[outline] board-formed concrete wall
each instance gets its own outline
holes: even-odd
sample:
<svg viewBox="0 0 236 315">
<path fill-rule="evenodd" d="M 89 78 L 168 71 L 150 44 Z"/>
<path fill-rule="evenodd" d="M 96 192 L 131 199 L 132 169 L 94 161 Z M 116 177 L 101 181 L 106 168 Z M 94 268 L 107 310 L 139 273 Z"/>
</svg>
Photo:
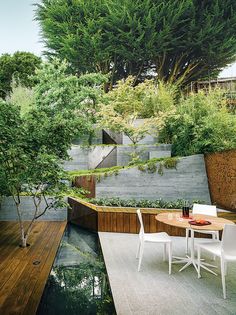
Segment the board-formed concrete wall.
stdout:
<svg viewBox="0 0 236 315">
<path fill-rule="evenodd" d="M 83 170 L 89 169 L 89 162 L 88 158 L 90 150 L 90 149 L 82 147 L 83 146 L 78 145 L 74 145 L 70 148 L 72 149 L 68 151 L 68 153 L 71 159 L 69 161 L 65 161 L 63 165 L 63 167 L 66 171 Z"/>
<path fill-rule="evenodd" d="M 93 138 L 92 136 L 91 143 L 93 145 L 102 144 L 103 142 L 103 133 L 102 129 L 96 129 L 96 125 L 95 127 L 95 133 Z M 75 145 L 88 145 L 89 141 L 89 135 L 84 135 L 77 139 L 74 139 L 72 143 Z"/>
<path fill-rule="evenodd" d="M 155 145 L 138 145 L 136 149 L 136 151 L 139 155 L 142 160 L 145 161 L 149 160 L 150 158 L 150 154 L 154 154 L 155 151 L 156 156 L 154 157 L 169 157 L 171 156 L 171 144 L 157 144 Z M 126 166 L 132 159 L 131 155 L 134 151 L 134 147 L 130 145 L 124 145 L 120 146 L 117 146 L 117 165 L 120 166 Z"/>
<path fill-rule="evenodd" d="M 4 197 L 1 203 L 0 212 L 0 221 L 13 221 L 18 220 L 18 218 L 16 208 L 14 201 L 12 197 Z M 67 220 L 67 208 L 65 207 L 66 208 L 51 209 L 47 210 L 45 214 L 38 219 L 38 220 L 47 221 L 62 221 Z M 21 201 L 22 219 L 25 220 L 32 220 L 35 207 L 34 209 L 33 201 L 31 197 L 23 196 L 22 198 L 21 196 Z M 42 210 L 45 205 L 44 201 L 42 202 L 41 208 Z"/>
<path fill-rule="evenodd" d="M 100 167 L 99 166 L 115 148 L 115 146 L 110 145 L 107 145 L 103 146 L 96 146 L 92 147 L 92 148 L 88 155 L 88 165 L 89 169 L 94 169 L 98 167 Z M 115 166 L 116 164 L 116 157 L 111 165 L 111 166 Z M 109 167 L 110 166 L 108 162 L 107 166 L 103 166 L 105 167 Z"/>
<path fill-rule="evenodd" d="M 176 169 L 163 169 L 163 175 L 161 175 L 157 172 L 151 173 L 141 171 L 136 168 L 132 168 L 119 171 L 119 174 L 105 177 L 102 177 L 96 185 L 96 198 L 105 197 L 119 197 L 123 199 L 129 199 L 133 198 L 138 199 L 145 199 L 154 200 L 160 198 L 167 200 L 186 199 L 191 201 L 194 200 L 200 200 L 210 204 L 211 203 L 208 186 L 208 182 L 205 167 L 204 159 L 203 155 L 196 155 L 192 156 L 180 158 Z"/>
<path fill-rule="evenodd" d="M 131 153 L 134 152 L 134 147 L 131 145 L 120 145 L 116 146 L 112 145 L 97 145 L 88 147 L 84 147 L 79 145 L 73 145 L 68 152 L 71 159 L 63 164 L 64 169 L 68 171 L 81 170 L 91 169 L 104 167 L 121 166 L 126 166 L 132 160 Z M 171 144 L 157 144 L 153 145 L 138 145 L 136 151 L 144 162 L 154 157 L 167 157 L 171 156 Z"/>
</svg>

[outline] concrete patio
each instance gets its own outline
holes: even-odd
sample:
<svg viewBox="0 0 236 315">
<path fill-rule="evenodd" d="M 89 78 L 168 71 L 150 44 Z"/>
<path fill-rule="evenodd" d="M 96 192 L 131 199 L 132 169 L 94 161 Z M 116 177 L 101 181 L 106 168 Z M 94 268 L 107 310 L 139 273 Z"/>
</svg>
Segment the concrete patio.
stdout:
<svg viewBox="0 0 236 315">
<path fill-rule="evenodd" d="M 112 291 L 113 296 L 116 309 L 118 315 L 128 315 L 132 314 L 139 315 L 214 315 L 225 315 L 236 314 L 236 264 L 228 264 L 228 274 L 226 278 L 227 292 L 227 300 L 224 300 L 222 294 L 221 279 L 219 269 L 217 270 L 218 276 L 202 271 L 202 278 L 198 279 L 197 274 L 193 267 L 189 267 L 180 273 L 179 270 L 182 265 L 172 264 L 172 275 L 168 276 L 168 264 L 162 260 L 162 247 L 156 244 L 146 244 L 143 259 L 141 271 L 137 271 L 138 262 L 135 257 L 138 240 L 137 234 L 99 232 L 100 240 Z M 178 237 L 173 237 L 173 255 L 185 256 L 185 242 L 184 238 Z M 210 260 L 211 257 L 205 255 L 204 257 Z M 215 262 L 219 267 L 219 260 Z"/>
</svg>

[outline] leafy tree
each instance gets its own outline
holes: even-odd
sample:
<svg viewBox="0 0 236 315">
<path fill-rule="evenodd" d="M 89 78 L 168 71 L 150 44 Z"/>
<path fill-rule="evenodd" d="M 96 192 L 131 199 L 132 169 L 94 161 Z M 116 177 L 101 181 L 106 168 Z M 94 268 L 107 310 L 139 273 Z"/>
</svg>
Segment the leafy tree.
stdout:
<svg viewBox="0 0 236 315">
<path fill-rule="evenodd" d="M 30 109 L 30 108 L 34 103 L 35 102 L 34 98 L 35 98 L 33 89 L 28 87 L 23 86 L 21 83 L 19 83 L 17 84 L 13 79 L 10 95 L 6 97 L 6 99 L 7 101 L 16 105 L 20 107 L 21 110 L 21 114 L 23 114 L 27 113 Z"/>
<path fill-rule="evenodd" d="M 236 116 L 227 111 L 226 100 L 223 96 L 225 92 L 216 90 L 212 90 L 206 95 L 202 91 L 197 94 L 192 94 L 187 97 L 182 99 L 177 107 L 176 113 L 174 113 L 166 117 L 164 126 L 160 133 L 160 141 L 168 143 L 172 143 L 172 153 L 175 155 L 188 155 L 200 153 L 214 152 L 232 149 L 236 149 Z"/>
<path fill-rule="evenodd" d="M 115 88 L 104 95 L 101 103 L 98 104 L 98 111 L 99 123 L 102 128 L 107 128 L 113 131 L 123 133 L 128 136 L 134 145 L 134 146 L 148 134 L 156 134 L 163 127 L 164 119 L 175 111 L 175 101 L 177 93 L 177 90 L 175 86 L 166 84 L 152 80 L 145 80 L 144 82 L 134 86 L 133 85 L 135 78 L 130 76 L 125 80 L 120 80 Z M 146 118 L 142 123 L 137 123 L 137 118 Z"/>
<path fill-rule="evenodd" d="M 74 130 L 80 131 L 78 135 L 87 134 L 92 138 L 94 131 L 95 115 L 97 108 L 97 104 L 104 93 L 102 87 L 107 78 L 103 75 L 99 73 L 94 73 L 81 75 L 79 78 L 77 76 L 68 74 L 68 63 L 55 58 L 52 62 L 43 64 L 41 68 L 36 71 L 38 83 L 34 88 L 35 94 L 35 100 L 36 106 L 42 110 L 42 111 L 36 119 L 41 119 L 43 126 L 45 120 L 44 116 L 45 112 L 48 117 L 55 116 L 55 121 L 57 116 L 60 121 L 64 116 L 66 119 L 66 124 L 64 127 L 71 131 L 72 134 Z M 47 123 L 48 128 L 47 132 L 48 144 L 49 147 L 53 137 L 62 137 L 61 130 L 66 130 L 64 129 L 55 130 L 53 123 L 50 127 Z"/>
<path fill-rule="evenodd" d="M 145 120 L 145 122 L 139 125 L 134 125 L 137 118 L 137 114 L 129 114 L 124 115 L 120 114 L 116 111 L 112 105 L 107 105 L 103 106 L 102 105 L 98 115 L 100 118 L 99 123 L 102 128 L 106 128 L 112 131 L 120 133 L 124 133 L 132 142 L 134 146 L 147 135 L 150 131 L 152 125 L 149 120 Z"/>
<path fill-rule="evenodd" d="M 37 78 L 38 83 L 34 89 L 33 102 L 25 113 L 21 113 L 21 109 L 16 102 L 12 103 L 1 100 L 0 105 L 0 177 L 2 181 L 0 195 L 11 195 L 15 201 L 20 225 L 22 247 L 26 246 L 34 221 L 45 213 L 50 208 L 65 205 L 63 196 L 69 190 L 64 180 L 68 178 L 62 168 L 62 161 L 68 158 L 68 150 L 71 146 L 73 138 L 77 135 L 83 135 L 88 129 L 88 117 L 83 108 L 94 106 L 101 92 L 98 84 L 104 77 L 99 75 L 89 74 L 79 78 L 66 74 L 66 63 L 55 60 L 51 64 L 45 63 L 37 73 Z M 22 194 L 32 197 L 34 204 L 33 216 L 30 223 L 26 226 L 22 220 L 21 199 Z M 50 200 L 48 196 L 54 196 Z M 43 204 L 44 208 L 39 207 Z"/>
<path fill-rule="evenodd" d="M 122 80 L 118 81 L 114 89 L 104 95 L 102 101 L 105 104 L 111 104 L 117 112 L 125 116 L 127 113 L 127 115 L 135 113 L 138 118 L 149 118 L 158 116 L 162 113 L 171 111 L 175 106 L 176 100 L 178 96 L 178 90 L 176 86 L 168 84 L 164 84 L 163 82 L 155 80 L 147 80 L 135 86 L 134 85 L 135 78 L 133 76 L 129 76 L 126 80 Z"/>
<path fill-rule="evenodd" d="M 41 26 L 44 42 L 47 48 L 47 55 L 67 59 L 71 65 L 71 69 L 77 74 L 88 72 L 100 71 L 104 73 L 110 73 L 110 88 L 118 80 L 133 75 L 136 82 L 157 74 L 158 78 L 167 82 L 185 85 L 195 80 L 217 76 L 220 70 L 235 60 L 236 44 L 236 2 L 232 0 L 207 1 L 189 0 L 157 0 L 153 1 L 147 0 L 104 0 L 100 1 L 94 0 L 87 1 L 79 0 L 42 0 L 41 4 L 37 4 L 36 17 Z"/>
<path fill-rule="evenodd" d="M 1 125 L 0 136 L 0 172 L 4 185 L 4 189 L 0 194 L 11 195 L 13 198 L 16 206 L 19 222 L 22 247 L 26 247 L 28 238 L 33 227 L 33 223 L 49 209 L 53 207 L 56 208 L 65 204 L 62 192 L 67 190 L 67 186 L 63 182 L 65 175 L 60 165 L 59 157 L 53 152 L 49 152 L 42 142 L 40 148 L 36 151 L 33 144 L 34 140 L 27 127 L 27 123 L 20 115 L 20 108 L 1 100 L 0 105 L 0 121 Z M 21 195 L 26 195 L 31 196 L 34 204 L 34 210 L 29 224 L 24 224 L 22 217 L 21 200 Z M 39 208 L 44 200 L 44 209 Z M 51 200 L 46 196 L 54 196 Z"/>
<path fill-rule="evenodd" d="M 12 55 L 7 54 L 3 54 L 0 58 L 0 97 L 5 98 L 11 91 L 11 85 L 13 77 L 18 84 L 20 82 L 22 86 L 27 87 L 31 87 L 35 85 L 35 80 L 31 77 L 35 73 L 35 69 L 40 66 L 41 62 L 41 58 L 36 56 L 29 52 L 17 52 Z"/>
</svg>

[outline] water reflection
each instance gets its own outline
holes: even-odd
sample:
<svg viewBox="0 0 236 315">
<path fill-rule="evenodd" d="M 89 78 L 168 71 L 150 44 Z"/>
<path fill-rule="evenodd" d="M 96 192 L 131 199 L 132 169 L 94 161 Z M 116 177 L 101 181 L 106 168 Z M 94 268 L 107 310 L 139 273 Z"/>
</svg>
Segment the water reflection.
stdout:
<svg viewBox="0 0 236 315">
<path fill-rule="evenodd" d="M 72 226 L 69 226 L 61 244 L 55 263 L 48 280 L 47 285 L 38 310 L 37 315 L 64 315 L 68 314 L 73 315 L 94 315 L 92 314 L 106 315 L 115 314 L 114 306 L 109 286 L 104 262 L 98 246 L 98 235 L 84 231 Z"/>
</svg>

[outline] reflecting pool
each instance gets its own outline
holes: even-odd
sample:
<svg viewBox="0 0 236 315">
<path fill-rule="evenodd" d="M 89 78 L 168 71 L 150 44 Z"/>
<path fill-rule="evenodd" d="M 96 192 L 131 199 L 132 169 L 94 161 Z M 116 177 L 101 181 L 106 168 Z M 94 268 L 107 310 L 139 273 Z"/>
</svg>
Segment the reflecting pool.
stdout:
<svg viewBox="0 0 236 315">
<path fill-rule="evenodd" d="M 116 314 L 107 276 L 106 270 L 99 243 L 99 239 L 97 234 L 83 230 L 75 226 L 68 224 L 59 249 L 43 295 L 36 315 L 91 315 L 95 314 L 102 315 L 111 315 Z"/>
</svg>

